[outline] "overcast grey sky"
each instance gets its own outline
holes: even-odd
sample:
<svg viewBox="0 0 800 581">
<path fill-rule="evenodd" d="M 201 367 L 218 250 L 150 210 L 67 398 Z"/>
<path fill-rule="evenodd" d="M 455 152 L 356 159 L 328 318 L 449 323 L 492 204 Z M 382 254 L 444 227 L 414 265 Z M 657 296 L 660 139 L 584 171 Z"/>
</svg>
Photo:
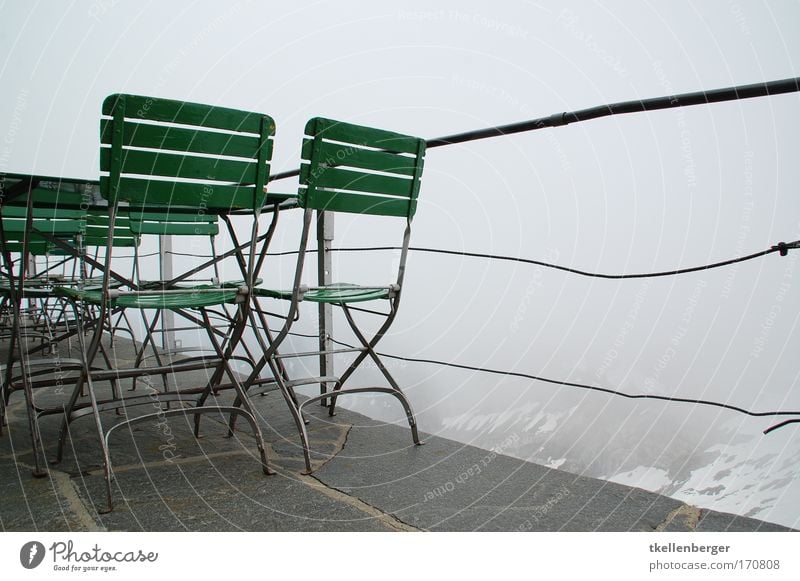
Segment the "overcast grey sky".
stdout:
<svg viewBox="0 0 800 581">
<path fill-rule="evenodd" d="M 608 2 L 229 2 L 33 2 L 1 1 L 0 73 L 4 94 L 0 117 L 0 171 L 96 178 L 100 104 L 106 95 L 123 91 L 268 112 L 277 122 L 275 171 L 296 167 L 303 124 L 316 114 L 431 137 L 611 102 L 800 76 L 800 2 Z M 698 265 L 762 250 L 779 241 L 800 239 L 800 100 L 794 95 L 620 117 L 429 151 L 413 245 L 520 256 L 606 273 L 642 272 Z M 396 333 L 385 341 L 384 351 L 515 371 L 622 389 L 721 400 L 753 409 L 800 408 L 797 256 L 767 258 L 720 271 L 650 281 L 601 281 L 520 265 L 415 254 L 410 259 L 407 289 Z M 521 380 L 407 364 L 396 371 L 408 386 L 424 429 L 490 448 L 517 433 L 520 447 L 504 451 L 574 471 L 659 490 L 701 505 L 800 526 L 800 489 L 795 470 L 800 453 L 796 426 L 761 437 L 769 421 L 677 405 L 627 401 Z M 337 246 L 370 243 L 375 232 L 344 219 L 337 222 Z M 378 401 L 355 406 L 378 417 L 397 419 L 399 411 Z M 374 266 L 378 279 L 388 274 L 376 261 L 363 261 L 357 269 Z M 341 263 L 343 279 L 359 271 Z"/>
</svg>

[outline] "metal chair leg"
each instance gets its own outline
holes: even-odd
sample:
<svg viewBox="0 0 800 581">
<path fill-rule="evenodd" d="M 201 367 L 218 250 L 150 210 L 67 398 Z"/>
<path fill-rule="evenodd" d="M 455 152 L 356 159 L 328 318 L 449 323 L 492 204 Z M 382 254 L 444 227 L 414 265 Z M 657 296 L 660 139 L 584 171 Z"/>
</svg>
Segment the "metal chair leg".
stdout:
<svg viewBox="0 0 800 581">
<path fill-rule="evenodd" d="M 332 391 L 327 394 L 329 398 L 329 416 L 334 416 L 337 397 L 342 393 L 344 383 L 368 356 L 372 359 L 391 387 L 388 391 L 381 388 L 368 388 L 348 390 L 349 393 L 374 391 L 385 392 L 395 396 L 402 404 L 411 430 L 413 442 L 418 445 L 422 444 L 418 434 L 417 423 L 410 403 L 397 382 L 388 370 L 374 349 L 377 344 L 382 338 L 393 321 L 397 309 L 393 306 L 386 320 L 381 326 L 372 340 L 368 341 L 364 335 L 357 326 L 350 310 L 346 305 L 341 305 L 347 321 L 362 346 L 362 351 L 351 364 L 336 383 Z"/>
</svg>

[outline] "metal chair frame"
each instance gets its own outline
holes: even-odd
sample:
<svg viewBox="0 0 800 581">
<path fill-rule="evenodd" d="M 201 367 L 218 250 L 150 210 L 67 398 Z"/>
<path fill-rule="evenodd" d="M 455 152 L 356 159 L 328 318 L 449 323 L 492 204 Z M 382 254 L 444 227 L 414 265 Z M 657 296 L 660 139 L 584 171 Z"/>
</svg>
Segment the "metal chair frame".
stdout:
<svg viewBox="0 0 800 581">
<path fill-rule="evenodd" d="M 104 100 L 101 124 L 101 193 L 108 201 L 109 223 L 114 225 L 120 202 L 138 206 L 184 207 L 222 214 L 239 210 L 249 211 L 254 217 L 245 280 L 240 286 L 173 287 L 150 290 L 133 285 L 130 289 L 113 289 L 110 284 L 113 226 L 109 231 L 102 289 L 97 291 L 67 292 L 77 316 L 81 314 L 80 304 L 89 303 L 97 307 L 99 321 L 117 307 L 145 309 L 169 309 L 179 314 L 188 314 L 205 326 L 216 357 L 186 363 L 181 361 L 165 366 L 96 372 L 91 370 L 91 363 L 100 345 L 103 334 L 102 325 L 97 325 L 88 344 L 79 336 L 85 357 L 83 370 L 66 407 L 59 442 L 57 461 L 61 458 L 71 422 L 83 416 L 93 416 L 102 454 L 106 489 L 106 512 L 113 509 L 111 482 L 113 475 L 109 450 L 109 438 L 119 427 L 157 417 L 211 413 L 243 416 L 249 424 L 255 437 L 263 472 L 270 475 L 262 434 L 248 396 L 230 365 L 230 359 L 249 318 L 249 293 L 255 280 L 254 257 L 258 231 L 258 218 L 267 200 L 264 187 L 269 171 L 274 123 L 270 116 L 207 105 L 132 95 L 113 95 Z M 196 370 L 213 369 L 212 379 L 204 386 L 159 394 L 160 402 L 179 402 L 179 407 L 128 418 L 107 429 L 103 424 L 101 411 L 153 404 L 150 395 L 119 398 L 103 401 L 97 397 L 95 383 L 109 379 Z M 220 342 L 206 308 L 228 303 L 238 307 L 234 323 Z M 214 382 L 227 373 L 239 405 L 206 404 L 206 400 L 221 387 Z M 88 388 L 90 406 L 79 408 L 75 403 L 84 384 Z"/>
<path fill-rule="evenodd" d="M 289 300 L 289 305 L 283 326 L 261 342 L 264 354 L 245 384 L 251 394 L 267 392 L 277 387 L 283 394 L 299 432 L 307 473 L 313 471 L 304 409 L 312 403 L 328 400 L 329 415 L 334 415 L 337 398 L 343 395 L 368 392 L 390 394 L 403 405 L 414 444 L 421 444 L 412 407 L 399 385 L 374 349 L 393 323 L 397 314 L 404 281 L 412 221 L 416 209 L 425 151 L 425 140 L 411 136 L 315 117 L 306 126 L 302 152 L 304 163 L 301 168 L 298 203 L 305 211 L 292 289 L 283 292 L 259 287 L 252 296 Z M 325 211 L 397 217 L 406 220 L 396 281 L 386 286 L 331 285 L 320 287 L 309 287 L 302 284 L 305 255 L 315 213 Z M 288 354 L 279 354 L 278 350 L 300 315 L 300 303 L 305 301 L 331 304 L 341 308 L 348 323 L 362 346 L 351 349 L 336 349 L 330 353 L 352 352 L 358 354 L 341 376 L 323 376 L 289 380 L 281 359 L 321 354 L 326 351 Z M 350 304 L 376 300 L 388 300 L 389 310 L 376 332 L 369 338 L 357 325 Z M 345 388 L 345 383 L 368 357 L 374 362 L 389 385 Z M 294 387 L 308 384 L 334 384 L 331 391 L 300 401 L 295 392 Z M 272 370 L 273 380 L 264 382 L 259 376 L 266 365 Z"/>
<path fill-rule="evenodd" d="M 53 189 L 39 188 L 41 177 L 18 180 L 14 197 L 25 201 L 23 206 L 7 204 L 0 208 L 0 252 L 5 271 L 3 277 L 7 283 L 3 288 L 4 297 L 10 305 L 12 316 L 10 339 L 6 363 L 0 367 L 0 430 L 5 421 L 5 414 L 13 390 L 24 391 L 29 432 L 33 451 L 34 465 L 32 472 L 36 478 L 48 475 L 41 458 L 43 448 L 38 421 L 38 409 L 34 401 L 33 389 L 42 385 L 52 385 L 53 381 L 32 382 L 34 376 L 48 374 L 55 360 L 50 358 L 31 359 L 32 355 L 46 345 L 52 350 L 57 341 L 54 337 L 46 301 L 57 296 L 49 279 L 37 279 L 35 272 L 30 272 L 29 257 L 52 252 L 55 240 L 69 247 L 80 246 L 80 238 L 85 226 L 83 210 L 54 207 L 41 208 L 33 203 L 42 199 L 56 202 L 61 192 L 60 181 Z M 24 321 L 22 305 L 23 300 L 44 303 L 44 309 L 40 311 L 44 326 L 44 334 L 34 329 L 33 337 L 41 340 L 40 349 L 28 349 L 28 340 L 31 335 Z M 80 361 L 58 360 L 60 370 L 81 369 Z M 15 272 L 12 252 L 19 254 L 17 272 Z M 67 181 L 64 189 L 68 190 L 72 183 Z M 74 192 L 64 191 L 65 197 Z"/>
</svg>

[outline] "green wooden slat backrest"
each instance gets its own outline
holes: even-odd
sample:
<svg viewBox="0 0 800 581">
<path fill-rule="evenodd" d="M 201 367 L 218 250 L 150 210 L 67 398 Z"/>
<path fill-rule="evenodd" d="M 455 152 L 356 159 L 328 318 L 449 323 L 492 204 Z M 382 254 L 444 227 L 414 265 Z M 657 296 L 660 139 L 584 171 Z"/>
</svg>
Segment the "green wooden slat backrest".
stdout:
<svg viewBox="0 0 800 581">
<path fill-rule="evenodd" d="M 63 250 L 59 249 L 57 245 L 36 232 L 31 232 L 26 235 L 24 228 L 19 227 L 15 224 L 10 225 L 4 217 L 3 222 L 3 232 L 5 236 L 2 247 L 9 252 L 20 253 L 24 251 L 25 238 L 27 237 L 28 252 L 33 255 L 64 254 Z M 42 231 L 64 241 L 66 243 L 75 246 L 76 242 L 75 237 L 77 233 L 74 229 L 65 229 L 63 230 L 56 227 L 48 229 L 42 229 Z M 24 226 L 24 222 L 20 220 L 20 221 Z"/>
<path fill-rule="evenodd" d="M 265 200 L 264 186 L 268 177 L 275 129 L 274 121 L 267 115 L 201 104 L 142 96 L 117 94 L 107 97 L 103 104 L 101 125 L 100 178 L 100 195 L 111 201 L 167 206 L 174 205 L 197 208 L 223 210 L 261 208 Z"/>
<path fill-rule="evenodd" d="M 57 245 L 43 236 L 45 234 L 60 239 L 73 246 L 77 245 L 77 237 L 84 233 L 86 228 L 86 211 L 73 203 L 67 204 L 72 207 L 66 208 L 61 206 L 67 195 L 76 194 L 67 190 L 45 188 L 39 190 L 38 200 L 52 205 L 41 207 L 34 206 L 30 211 L 32 231 L 28 230 L 29 225 L 26 218 L 29 210 L 26 206 L 12 205 L 3 205 L 1 213 L 5 249 L 10 252 L 23 252 L 26 238 L 29 252 L 34 255 L 65 254 Z M 36 195 L 37 189 L 31 190 Z"/>
<path fill-rule="evenodd" d="M 91 188 L 97 185 L 85 180 L 44 176 L 28 176 L 17 174 L 0 174 L 0 185 L 3 191 L 24 181 L 33 180 L 36 185 L 24 189 L 22 194 L 15 197 L 0 207 L 4 237 L 4 247 L 6 251 L 18 253 L 24 251 L 26 241 L 28 252 L 33 255 L 67 255 L 66 251 L 44 237 L 42 233 L 57 238 L 73 247 L 77 245 L 78 235 L 85 231 L 87 208 L 91 200 Z M 27 214 L 29 197 L 30 197 L 33 232 L 28 232 Z"/>
<path fill-rule="evenodd" d="M 32 219 L 31 223 L 33 230 L 61 237 L 73 237 L 82 232 L 85 227 L 85 211 L 78 209 L 65 209 L 57 207 L 39 208 L 31 208 Z M 23 234 L 28 230 L 27 207 L 9 205 L 2 208 L 3 231 L 9 241 L 15 237 L 21 239 Z"/>
<path fill-rule="evenodd" d="M 307 123 L 302 150 L 303 163 L 300 174 L 299 205 L 319 210 L 404 217 L 412 218 L 416 210 L 426 144 L 423 139 L 372 128 L 315 117 Z"/>
<path fill-rule="evenodd" d="M 84 245 L 88 247 L 99 246 L 106 247 L 108 242 L 109 224 L 109 217 L 107 213 L 98 211 L 89 211 L 86 218 L 87 223 L 83 241 Z M 133 233 L 130 226 L 130 218 L 126 212 L 118 212 L 115 219 L 114 235 L 112 241 L 112 246 L 117 247 L 134 247 L 139 245 L 140 238 Z"/>
</svg>

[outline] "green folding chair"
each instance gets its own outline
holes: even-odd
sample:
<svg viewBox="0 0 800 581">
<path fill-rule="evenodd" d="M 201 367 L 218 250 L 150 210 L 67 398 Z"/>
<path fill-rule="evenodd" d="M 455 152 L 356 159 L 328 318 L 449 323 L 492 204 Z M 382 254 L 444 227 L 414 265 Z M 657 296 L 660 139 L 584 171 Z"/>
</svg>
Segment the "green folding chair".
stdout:
<svg viewBox="0 0 800 581">
<path fill-rule="evenodd" d="M 55 335 L 57 308 L 51 301 L 55 298 L 54 280 L 62 281 L 64 277 L 55 277 L 48 267 L 38 274 L 35 269 L 37 256 L 68 255 L 67 261 L 77 259 L 77 252 L 71 255 L 60 249 L 59 244 L 74 249 L 80 246 L 80 237 L 85 227 L 85 211 L 79 208 L 37 207 L 33 204 L 33 193 L 24 198 L 25 205 L 4 205 L 0 210 L 0 254 L 2 258 L 0 281 L 0 295 L 12 314 L 8 337 L 9 342 L 7 359 L 0 369 L 0 426 L 4 425 L 6 410 L 12 393 L 17 390 L 24 391 L 29 431 L 32 444 L 34 460 L 33 475 L 46 476 L 40 455 L 42 447 L 37 415 L 38 409 L 34 402 L 34 377 L 50 374 L 55 364 L 62 370 L 81 368 L 79 361 L 47 357 L 40 354 L 51 355 L 58 341 Z M 37 386 L 48 385 L 44 382 L 38 382 Z"/>
<path fill-rule="evenodd" d="M 303 409 L 314 402 L 329 400 L 329 414 L 334 415 L 337 397 L 347 394 L 370 392 L 390 394 L 399 400 L 405 411 L 414 443 L 420 444 L 416 422 L 410 403 L 374 349 L 396 318 L 402 292 L 412 219 L 416 211 L 425 151 L 425 140 L 416 137 L 315 117 L 306 125 L 302 151 L 302 161 L 298 204 L 304 209 L 304 219 L 292 288 L 288 290 L 256 289 L 254 296 L 290 301 L 284 325 L 276 334 L 248 381 L 252 393 L 267 392 L 277 384 L 284 396 L 300 433 L 307 472 L 312 470 L 308 437 Z M 396 280 L 383 286 L 347 284 L 313 287 L 301 284 L 307 245 L 315 211 L 394 217 L 406 221 Z M 324 376 L 286 380 L 275 370 L 282 359 L 293 355 L 277 352 L 300 313 L 301 302 L 327 303 L 340 308 L 361 346 L 354 349 L 337 349 L 336 353 L 353 352 L 357 355 L 341 376 Z M 388 303 L 387 313 L 375 313 L 384 318 L 370 339 L 357 325 L 352 311 L 368 301 Z M 389 386 L 344 387 L 349 378 L 367 358 L 372 359 Z M 298 385 L 315 384 L 333 384 L 332 391 L 299 401 L 293 389 Z M 260 385 L 259 374 L 267 364 L 272 370 L 275 382 Z"/>
<path fill-rule="evenodd" d="M 273 145 L 274 121 L 266 115 L 200 104 L 134 95 L 113 95 L 104 100 L 101 120 L 100 193 L 108 201 L 110 228 L 107 244 L 102 289 L 63 289 L 74 305 L 87 304 L 97 306 L 101 321 L 111 309 L 171 310 L 179 314 L 187 313 L 211 330 L 208 308 L 226 304 L 236 305 L 238 312 L 224 344 L 213 331 L 207 334 L 217 356 L 188 362 L 176 360 L 163 367 L 113 370 L 113 376 L 118 378 L 207 369 L 215 370 L 208 385 L 158 395 L 160 402 L 178 402 L 178 407 L 126 419 L 111 426 L 105 426 L 101 411 L 153 404 L 150 394 L 100 401 L 95 384 L 106 379 L 108 374 L 89 371 L 103 335 L 101 326 L 97 326 L 90 342 L 85 346 L 86 364 L 82 378 L 77 383 L 65 411 L 57 459 L 61 459 L 70 422 L 86 415 L 93 416 L 103 457 L 107 497 L 107 512 L 113 508 L 111 489 L 112 472 L 109 451 L 109 437 L 121 426 L 166 415 L 211 413 L 240 415 L 248 421 L 254 434 L 264 473 L 270 474 L 261 431 L 250 401 L 229 361 L 248 321 L 249 293 L 255 279 L 254 261 L 250 260 L 244 283 L 237 287 L 210 284 L 203 287 L 144 289 L 134 285 L 130 288 L 112 288 L 111 279 L 113 232 L 120 203 L 127 202 L 130 206 L 192 209 L 197 213 L 226 213 L 246 209 L 253 217 L 249 253 L 253 258 L 258 237 L 258 217 L 268 200 L 265 191 Z M 208 394 L 217 390 L 212 380 L 225 372 L 241 405 L 208 404 Z M 75 406 L 83 383 L 88 387 L 91 407 L 80 409 Z M 197 394 L 205 394 L 201 405 Z"/>
</svg>

